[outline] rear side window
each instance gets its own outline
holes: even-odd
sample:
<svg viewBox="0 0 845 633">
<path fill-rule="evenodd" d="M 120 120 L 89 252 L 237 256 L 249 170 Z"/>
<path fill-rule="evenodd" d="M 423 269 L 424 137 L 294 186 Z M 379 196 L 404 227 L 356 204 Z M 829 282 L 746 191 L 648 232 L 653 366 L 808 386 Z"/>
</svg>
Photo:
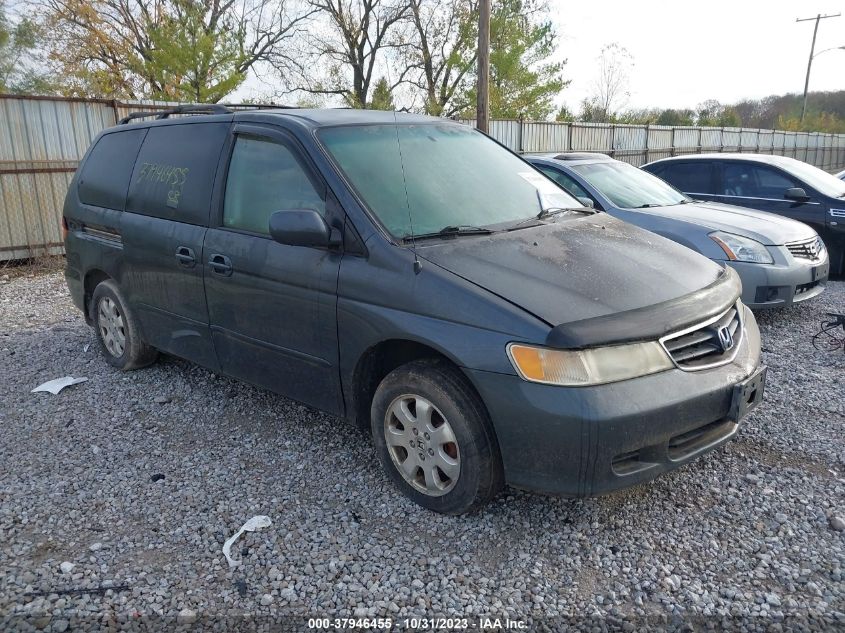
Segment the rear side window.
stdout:
<svg viewBox="0 0 845 633">
<path fill-rule="evenodd" d="M 78 182 L 78 190 L 80 199 L 84 204 L 123 211 L 125 207 L 127 191 L 136 157 L 147 130 L 143 129 L 129 130 L 104 134 L 92 149 L 81 170 Z"/>
<path fill-rule="evenodd" d="M 200 225 L 208 224 L 211 198 L 215 173 L 221 150 L 229 129 L 229 123 L 192 123 L 151 127 L 143 143 L 132 175 L 126 209 L 128 211 L 159 218 Z"/>
<path fill-rule="evenodd" d="M 677 189 L 687 194 L 702 193 L 712 193 L 712 164 L 704 161 L 665 164 L 660 172 L 655 172 L 659 177 L 668 182 Z"/>
<path fill-rule="evenodd" d="M 281 143 L 244 136 L 238 136 L 234 147 L 227 178 L 223 215 L 223 226 L 268 235 L 270 216 L 277 211 L 309 209 L 316 211 L 325 217 L 326 207 L 324 199 L 306 171 L 289 148 Z"/>
</svg>

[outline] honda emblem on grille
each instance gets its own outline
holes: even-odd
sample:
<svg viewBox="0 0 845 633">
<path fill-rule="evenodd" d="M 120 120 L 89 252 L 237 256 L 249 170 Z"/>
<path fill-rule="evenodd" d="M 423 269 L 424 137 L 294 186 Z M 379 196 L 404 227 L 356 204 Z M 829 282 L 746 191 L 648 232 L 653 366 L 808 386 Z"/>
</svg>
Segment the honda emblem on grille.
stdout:
<svg viewBox="0 0 845 633">
<path fill-rule="evenodd" d="M 726 326 L 718 329 L 717 333 L 719 344 L 723 353 L 726 352 L 732 348 L 734 343 L 732 334 L 729 328 Z"/>
</svg>

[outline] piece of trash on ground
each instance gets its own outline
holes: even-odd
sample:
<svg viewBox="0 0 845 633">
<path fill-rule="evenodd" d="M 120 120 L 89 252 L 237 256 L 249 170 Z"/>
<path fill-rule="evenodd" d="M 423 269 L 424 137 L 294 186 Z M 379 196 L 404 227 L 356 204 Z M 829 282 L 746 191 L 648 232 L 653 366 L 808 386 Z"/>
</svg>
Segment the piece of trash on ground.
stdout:
<svg viewBox="0 0 845 633">
<path fill-rule="evenodd" d="M 87 352 L 90 348 L 90 343 L 86 343 L 83 348 L 83 352 Z"/>
<path fill-rule="evenodd" d="M 63 377 L 45 382 L 32 390 L 31 393 L 42 392 L 48 392 L 56 396 L 60 391 L 66 387 L 88 381 L 88 379 L 84 377 L 76 378 L 69 376 Z"/>
<path fill-rule="evenodd" d="M 236 561 L 231 558 L 230 552 L 232 544 L 245 532 L 252 532 L 270 526 L 272 522 L 268 516 L 259 515 L 251 518 L 231 537 L 223 544 L 223 553 L 231 569 L 242 564 L 242 561 Z"/>
</svg>

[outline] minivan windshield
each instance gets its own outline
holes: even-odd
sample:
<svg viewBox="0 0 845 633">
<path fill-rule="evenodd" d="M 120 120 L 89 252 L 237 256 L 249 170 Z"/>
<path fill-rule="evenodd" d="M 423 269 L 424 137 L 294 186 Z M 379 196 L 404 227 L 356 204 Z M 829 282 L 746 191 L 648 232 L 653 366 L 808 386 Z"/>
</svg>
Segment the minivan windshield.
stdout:
<svg viewBox="0 0 845 633">
<path fill-rule="evenodd" d="M 836 198 L 845 197 L 845 182 L 826 172 L 816 167 L 804 162 L 794 159 L 790 159 L 779 165 L 787 171 L 800 179 L 823 195 Z"/>
<path fill-rule="evenodd" d="M 356 125 L 323 128 L 317 135 L 340 169 L 373 213 L 394 236 L 404 238 L 414 235 L 436 234 L 445 230 L 466 227 L 468 233 L 487 228 L 505 228 L 541 214 L 545 210 L 586 208 L 551 180 L 485 136 L 464 124 L 444 123 Z"/>
<path fill-rule="evenodd" d="M 627 209 L 668 206 L 689 202 L 689 198 L 656 176 L 625 163 L 617 161 L 607 161 L 603 162 L 574 165 L 571 168 L 581 175 L 588 183 L 609 199 L 614 206 Z"/>
</svg>

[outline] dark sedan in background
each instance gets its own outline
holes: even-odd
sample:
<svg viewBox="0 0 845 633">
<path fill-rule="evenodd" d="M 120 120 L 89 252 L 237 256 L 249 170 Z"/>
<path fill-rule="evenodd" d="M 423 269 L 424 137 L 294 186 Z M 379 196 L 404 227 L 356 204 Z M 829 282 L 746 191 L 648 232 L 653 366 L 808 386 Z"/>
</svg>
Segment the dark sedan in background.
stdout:
<svg viewBox="0 0 845 633">
<path fill-rule="evenodd" d="M 786 157 L 773 155 L 723 153 L 679 156 L 660 160 L 645 165 L 643 169 L 665 180 L 692 198 L 726 203 L 779 214 L 807 223 L 819 233 L 828 248 L 831 274 L 845 274 L 845 182 L 822 170 L 801 161 Z"/>
<path fill-rule="evenodd" d="M 598 153 L 527 155 L 527 160 L 574 196 L 613 216 L 684 245 L 723 265 L 728 265 L 739 273 L 743 288 L 742 301 L 753 308 L 781 307 L 811 298 L 823 292 L 828 274 L 828 262 L 824 246 L 815 231 L 805 224 L 775 215 L 745 208 L 710 202 L 696 202 L 655 176 L 630 165 Z"/>
</svg>

